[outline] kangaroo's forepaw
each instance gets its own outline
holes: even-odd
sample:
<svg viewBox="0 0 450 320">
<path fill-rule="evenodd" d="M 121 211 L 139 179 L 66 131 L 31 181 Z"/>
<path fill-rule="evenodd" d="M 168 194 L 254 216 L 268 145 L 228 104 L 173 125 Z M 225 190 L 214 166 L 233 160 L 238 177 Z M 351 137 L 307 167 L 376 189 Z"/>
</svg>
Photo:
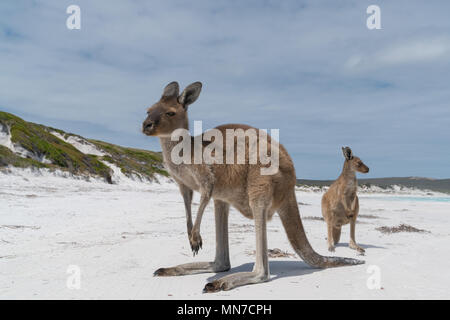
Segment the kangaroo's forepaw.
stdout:
<svg viewBox="0 0 450 320">
<path fill-rule="evenodd" d="M 226 284 L 223 282 L 216 280 L 212 282 L 206 284 L 203 290 L 203 293 L 211 293 L 218 292 L 222 290 L 227 290 L 226 288 Z"/>
<path fill-rule="evenodd" d="M 333 246 L 329 246 L 328 249 L 328 251 L 333 252 L 335 252 L 335 247 Z"/>
<path fill-rule="evenodd" d="M 193 232 L 189 240 L 190 240 L 190 243 L 192 251 L 194 255 L 195 256 L 202 247 L 202 239 L 199 233 L 197 232 Z"/>
</svg>

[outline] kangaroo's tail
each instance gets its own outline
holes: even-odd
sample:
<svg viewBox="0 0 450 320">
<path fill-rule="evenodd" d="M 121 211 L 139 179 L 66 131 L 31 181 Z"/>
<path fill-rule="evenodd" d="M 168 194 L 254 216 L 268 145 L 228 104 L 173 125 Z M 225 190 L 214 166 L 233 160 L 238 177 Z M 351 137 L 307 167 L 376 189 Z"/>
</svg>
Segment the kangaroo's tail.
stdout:
<svg viewBox="0 0 450 320">
<path fill-rule="evenodd" d="M 311 246 L 306 236 L 301 219 L 294 190 L 286 199 L 279 211 L 279 215 L 286 232 L 289 240 L 293 248 L 302 259 L 312 267 L 321 268 L 325 268 L 342 266 L 364 264 L 365 261 L 356 259 L 339 257 L 332 257 L 322 256 L 315 252 Z"/>
</svg>

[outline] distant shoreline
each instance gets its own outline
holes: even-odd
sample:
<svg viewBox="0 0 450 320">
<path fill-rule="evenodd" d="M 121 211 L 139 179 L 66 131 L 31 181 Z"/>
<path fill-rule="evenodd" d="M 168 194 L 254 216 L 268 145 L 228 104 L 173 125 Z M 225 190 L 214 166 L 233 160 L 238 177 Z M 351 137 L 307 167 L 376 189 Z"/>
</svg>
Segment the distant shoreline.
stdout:
<svg viewBox="0 0 450 320">
<path fill-rule="evenodd" d="M 364 186 L 369 187 L 376 186 L 383 189 L 391 188 L 393 186 L 398 186 L 402 187 L 418 189 L 423 190 L 428 190 L 438 192 L 446 193 L 450 194 L 450 179 L 437 179 L 413 177 L 390 177 L 386 178 L 380 178 L 362 179 L 358 179 L 358 186 Z M 300 186 L 325 187 L 330 185 L 336 180 L 321 180 L 301 179 L 297 179 L 297 185 Z"/>
</svg>

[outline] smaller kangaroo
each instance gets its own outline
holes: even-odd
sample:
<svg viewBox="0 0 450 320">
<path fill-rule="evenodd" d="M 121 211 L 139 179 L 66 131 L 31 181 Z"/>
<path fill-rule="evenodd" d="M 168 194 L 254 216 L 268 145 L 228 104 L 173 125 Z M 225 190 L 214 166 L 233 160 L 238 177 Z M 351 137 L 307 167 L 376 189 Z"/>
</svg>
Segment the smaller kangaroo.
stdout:
<svg viewBox="0 0 450 320">
<path fill-rule="evenodd" d="M 357 186 L 356 171 L 363 173 L 369 173 L 369 168 L 357 157 L 353 156 L 352 150 L 348 147 L 342 148 L 345 160 L 342 172 L 336 181 L 331 185 L 329 189 L 322 197 L 322 214 L 327 224 L 328 240 L 328 250 L 332 252 L 335 250 L 335 245 L 339 242 L 340 238 L 342 225 L 350 223 L 350 238 L 349 247 L 363 254 L 365 250 L 356 244 L 355 237 L 355 225 L 359 210 L 359 200 L 357 194 Z"/>
</svg>

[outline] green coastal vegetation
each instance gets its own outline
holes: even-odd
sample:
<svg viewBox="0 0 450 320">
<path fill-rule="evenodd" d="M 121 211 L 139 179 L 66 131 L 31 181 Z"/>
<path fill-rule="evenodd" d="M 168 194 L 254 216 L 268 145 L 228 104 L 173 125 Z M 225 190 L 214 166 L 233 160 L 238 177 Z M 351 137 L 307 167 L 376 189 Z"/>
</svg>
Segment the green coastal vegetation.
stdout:
<svg viewBox="0 0 450 320">
<path fill-rule="evenodd" d="M 154 180 L 156 174 L 169 176 L 163 167 L 161 153 L 145 150 L 124 147 L 97 140 L 87 139 L 75 134 L 65 132 L 62 130 L 26 121 L 12 114 L 0 111 L 0 128 L 9 131 L 11 141 L 15 148 L 26 151 L 26 155 L 15 152 L 0 144 L 0 168 L 10 166 L 24 168 L 47 168 L 51 170 L 60 170 L 67 171 L 75 175 L 84 175 L 104 178 L 107 182 L 112 183 L 112 170 L 108 164 L 116 165 L 127 177 L 136 176 L 144 180 Z M 105 154 L 104 156 L 83 153 L 71 144 L 51 133 L 56 132 L 66 140 L 71 136 L 78 137 L 82 141 L 92 144 Z"/>
</svg>

